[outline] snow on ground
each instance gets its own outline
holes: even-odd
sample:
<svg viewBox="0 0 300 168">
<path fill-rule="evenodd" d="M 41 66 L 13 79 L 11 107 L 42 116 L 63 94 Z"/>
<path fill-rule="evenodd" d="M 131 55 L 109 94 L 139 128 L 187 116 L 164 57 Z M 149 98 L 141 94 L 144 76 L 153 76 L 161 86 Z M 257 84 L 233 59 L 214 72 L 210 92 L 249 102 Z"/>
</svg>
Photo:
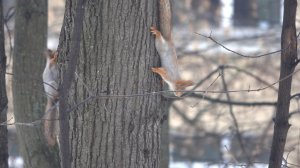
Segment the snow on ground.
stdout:
<svg viewBox="0 0 300 168">
<path fill-rule="evenodd" d="M 246 167 L 246 164 L 242 163 L 233 165 L 234 164 L 211 164 L 203 162 L 196 162 L 192 163 L 182 162 L 171 162 L 169 166 L 169 168 L 224 168 L 222 167 L 230 168 L 241 168 Z M 269 166 L 266 164 L 255 164 L 251 167 L 254 168 L 266 168 Z"/>
</svg>

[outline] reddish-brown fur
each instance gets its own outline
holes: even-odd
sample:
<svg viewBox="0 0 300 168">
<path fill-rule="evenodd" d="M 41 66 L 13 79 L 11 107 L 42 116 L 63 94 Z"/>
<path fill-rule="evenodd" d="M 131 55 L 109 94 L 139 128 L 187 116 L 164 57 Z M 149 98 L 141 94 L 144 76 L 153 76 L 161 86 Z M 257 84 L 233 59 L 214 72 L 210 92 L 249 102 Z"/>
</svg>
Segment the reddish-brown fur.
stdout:
<svg viewBox="0 0 300 168">
<path fill-rule="evenodd" d="M 161 58 L 162 66 L 163 67 L 160 67 L 152 68 L 152 72 L 159 74 L 164 81 L 169 85 L 169 89 L 172 91 L 183 90 L 187 87 L 193 85 L 193 82 L 189 80 L 184 80 L 180 79 L 179 72 L 178 73 L 177 57 L 176 52 L 172 42 L 165 39 L 159 30 L 152 26 L 149 31 L 155 36 L 156 48 Z M 176 97 L 177 96 L 181 96 L 183 92 L 175 92 Z"/>
<path fill-rule="evenodd" d="M 45 110 L 45 114 L 43 118 L 44 120 L 43 124 L 44 128 L 43 129 L 44 135 L 48 145 L 53 147 L 56 143 L 56 121 L 58 108 L 58 104 L 57 104 L 59 96 L 58 93 L 58 69 L 57 65 L 58 53 L 57 51 L 54 52 L 50 50 L 48 50 L 46 54 L 47 61 L 46 66 L 43 73 L 43 79 L 45 92 L 47 96 L 47 104 Z"/>
</svg>

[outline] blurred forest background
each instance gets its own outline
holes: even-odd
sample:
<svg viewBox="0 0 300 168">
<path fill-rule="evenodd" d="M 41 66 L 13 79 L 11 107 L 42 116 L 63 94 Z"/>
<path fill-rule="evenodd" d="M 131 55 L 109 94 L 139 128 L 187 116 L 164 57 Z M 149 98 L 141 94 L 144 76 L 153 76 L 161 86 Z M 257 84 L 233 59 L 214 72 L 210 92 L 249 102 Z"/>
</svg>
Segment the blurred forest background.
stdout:
<svg viewBox="0 0 300 168">
<path fill-rule="evenodd" d="M 173 10 L 173 36 L 178 56 L 180 71 L 184 79 L 192 79 L 196 84 L 195 90 L 202 91 L 220 90 L 227 91 L 236 91 L 229 94 L 219 93 L 203 93 L 189 94 L 182 99 L 174 100 L 171 106 L 169 119 L 170 153 L 170 168 L 223 167 L 241 167 L 250 160 L 254 167 L 267 167 L 270 152 L 273 130 L 273 121 L 276 110 L 280 64 L 280 52 L 273 52 L 280 50 L 280 41 L 282 21 L 283 0 L 172 0 Z M 291 102 L 290 111 L 290 127 L 285 151 L 284 160 L 289 167 L 300 167 L 300 109 L 299 98 L 295 97 Z M 4 14 L 6 18 L 5 29 L 7 60 L 7 91 L 9 100 L 8 123 L 14 123 L 12 100 L 11 80 L 12 66 L 13 62 L 12 58 L 14 34 L 14 0 L 4 0 Z M 49 4 L 48 25 L 48 48 L 56 49 L 63 20 L 64 8 L 64 0 L 50 0 Z M 10 167 L 20 168 L 24 164 L 19 155 L 18 143 L 14 124 L 9 127 L 9 141 Z M 300 92 L 300 76 L 296 73 L 293 78 L 292 95 Z M 247 56 L 265 55 L 257 58 L 248 58 Z M 296 22 L 300 21 L 300 11 Z"/>
</svg>

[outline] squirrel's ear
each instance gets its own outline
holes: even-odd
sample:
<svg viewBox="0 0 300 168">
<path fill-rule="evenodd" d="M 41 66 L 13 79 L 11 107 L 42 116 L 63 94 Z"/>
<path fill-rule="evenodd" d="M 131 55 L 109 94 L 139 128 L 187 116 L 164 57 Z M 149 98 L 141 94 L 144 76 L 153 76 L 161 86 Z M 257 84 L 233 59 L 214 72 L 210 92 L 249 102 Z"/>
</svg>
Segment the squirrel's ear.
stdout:
<svg viewBox="0 0 300 168">
<path fill-rule="evenodd" d="M 44 51 L 43 55 L 46 59 L 47 58 L 51 55 L 52 51 L 53 50 L 47 49 L 48 50 Z"/>
</svg>

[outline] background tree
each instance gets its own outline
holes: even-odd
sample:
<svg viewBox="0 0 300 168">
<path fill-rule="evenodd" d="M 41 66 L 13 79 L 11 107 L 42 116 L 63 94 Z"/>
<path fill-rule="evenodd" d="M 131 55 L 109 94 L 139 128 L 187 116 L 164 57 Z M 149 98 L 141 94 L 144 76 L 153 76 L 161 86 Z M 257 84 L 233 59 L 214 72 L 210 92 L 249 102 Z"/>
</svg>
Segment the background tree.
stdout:
<svg viewBox="0 0 300 168">
<path fill-rule="evenodd" d="M 4 28 L 3 13 L 2 0 L 0 0 L 0 124 L 7 121 L 7 99 L 5 82 L 6 66 L 6 58 L 4 44 Z M 7 126 L 5 125 L 0 125 L 0 167 L 3 168 L 8 168 L 8 151 Z"/>
<path fill-rule="evenodd" d="M 14 113 L 16 122 L 23 123 L 29 123 L 41 119 L 44 113 L 46 96 L 43 91 L 42 75 L 43 69 L 45 63 L 43 55 L 44 51 L 46 51 L 47 35 L 47 0 L 41 0 L 37 1 L 31 0 L 26 0 L 22 1 L 17 1 L 16 9 L 15 30 L 15 41 L 14 45 L 15 47 L 13 61 L 14 59 L 13 68 L 13 81 Z M 47 147 L 45 139 L 43 135 L 40 123 L 34 126 L 29 124 L 25 125 L 21 124 L 17 125 L 17 134 L 20 142 L 21 152 L 26 167 L 35 168 L 50 168 L 59 167 L 59 161 L 58 152 L 56 148 L 51 149 Z"/>
<path fill-rule="evenodd" d="M 159 78 L 150 71 L 151 67 L 159 65 L 159 59 L 154 46 L 154 39 L 150 34 L 149 29 L 151 25 L 157 25 L 158 10 L 156 1 L 149 1 L 145 0 L 137 1 L 118 0 L 106 1 L 102 0 L 98 1 L 86 0 L 85 13 L 79 60 L 74 81 L 68 98 L 70 117 L 70 142 L 72 167 L 131 167 L 159 167 L 160 159 L 160 127 L 164 121 L 162 113 L 167 111 L 162 95 L 143 95 L 147 92 L 156 91 L 161 89 Z M 61 37 L 60 46 L 61 51 L 60 56 L 63 72 L 67 67 L 70 59 L 69 54 L 73 49 L 70 43 L 75 39 L 71 39 L 71 31 L 74 24 L 74 13 L 76 5 L 74 0 L 67 0 L 64 24 Z"/>
<path fill-rule="evenodd" d="M 277 108 L 275 120 L 273 140 L 271 150 L 269 165 L 270 168 L 280 168 L 282 163 L 285 144 L 289 127 L 290 127 L 289 120 L 289 111 L 291 95 L 292 75 L 293 74 L 297 59 L 297 40 L 295 22 L 296 18 L 297 0 L 284 0 L 284 12 L 282 29 L 281 42 L 281 47 L 283 50 L 281 53 L 281 60 L 280 77 L 279 88 L 278 93 Z"/>
</svg>

